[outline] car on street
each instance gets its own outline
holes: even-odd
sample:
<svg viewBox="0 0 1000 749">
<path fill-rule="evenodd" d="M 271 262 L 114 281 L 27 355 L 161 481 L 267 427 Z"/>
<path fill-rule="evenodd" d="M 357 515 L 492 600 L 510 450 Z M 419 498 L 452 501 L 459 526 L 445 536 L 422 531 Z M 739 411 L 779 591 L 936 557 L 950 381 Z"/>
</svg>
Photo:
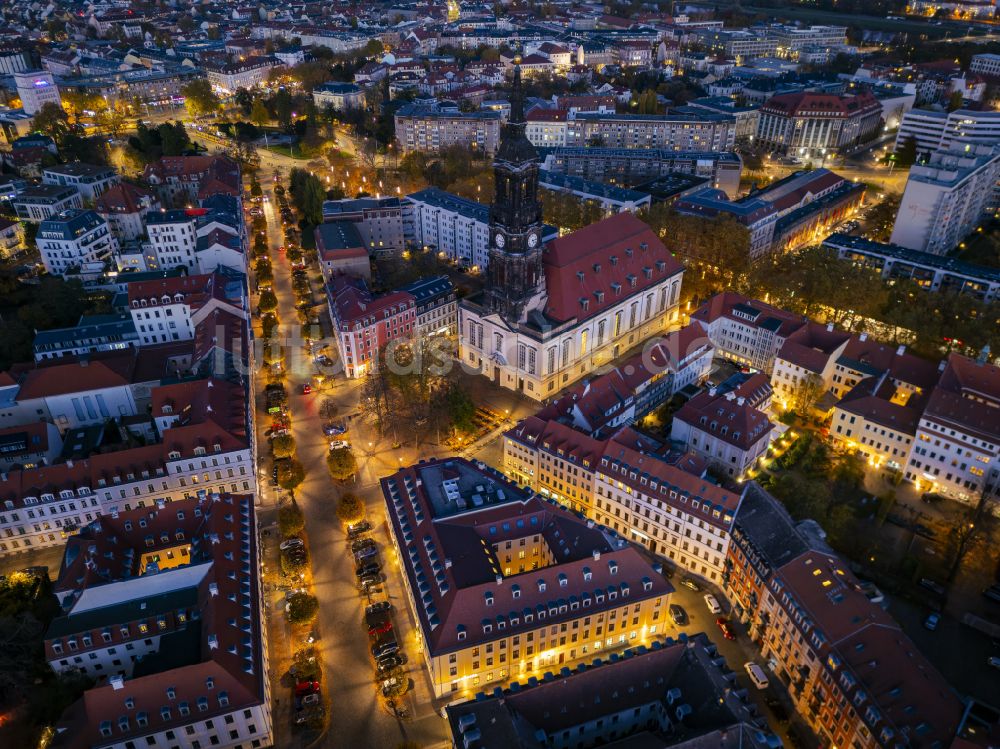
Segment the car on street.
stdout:
<svg viewBox="0 0 1000 749">
<path fill-rule="evenodd" d="M 669 607 L 670 614 L 675 624 L 679 626 L 687 623 L 687 615 L 683 608 L 679 605 L 675 604 L 671 604 Z"/>
<path fill-rule="evenodd" d="M 376 561 L 365 563 L 357 567 L 355 572 L 356 572 L 357 577 L 361 578 L 370 575 L 378 574 L 381 570 L 381 564 Z"/>
<path fill-rule="evenodd" d="M 988 599 L 994 602 L 1000 603 L 1000 583 L 998 583 L 982 590 L 982 595 Z"/>
<path fill-rule="evenodd" d="M 719 617 L 716 621 L 717 626 L 719 627 L 725 639 L 730 640 L 736 640 L 735 635 L 730 627 L 729 620 L 724 617 Z"/>
<path fill-rule="evenodd" d="M 371 651 L 374 657 L 378 659 L 384 656 L 398 653 L 399 649 L 398 643 L 394 640 L 381 642 L 371 645 Z"/>
<path fill-rule="evenodd" d="M 302 387 L 301 391 L 303 395 L 307 395 L 312 393 L 312 390 L 311 385 L 307 384 L 303 384 Z"/>
<path fill-rule="evenodd" d="M 304 681 L 296 684 L 295 689 L 295 693 L 296 697 L 303 697 L 310 694 L 318 693 L 320 690 L 320 685 L 318 681 Z"/>
<path fill-rule="evenodd" d="M 744 667 L 750 679 L 759 690 L 767 689 L 769 685 L 769 681 L 763 669 L 757 664 L 753 662 L 746 662 Z"/>
<path fill-rule="evenodd" d="M 323 429 L 326 436 L 339 436 L 346 433 L 347 429 L 342 425 L 330 423 L 325 425 Z"/>
<path fill-rule="evenodd" d="M 372 573 L 359 578 L 359 583 L 363 591 L 369 594 L 376 592 L 376 588 L 382 583 L 383 579 L 382 575 L 379 573 Z"/>
<path fill-rule="evenodd" d="M 348 537 L 351 539 L 355 539 L 359 537 L 363 534 L 371 530 L 372 526 L 367 520 L 363 520 L 348 526 L 347 531 Z"/>
<path fill-rule="evenodd" d="M 946 592 L 944 587 L 940 584 L 928 578 L 922 578 L 920 581 L 920 586 L 940 596 L 944 596 Z"/>
<path fill-rule="evenodd" d="M 681 578 L 680 584 L 688 588 L 693 591 L 697 592 L 701 590 L 700 586 L 697 582 L 692 579 L 688 577 Z"/>
<path fill-rule="evenodd" d="M 351 545 L 352 552 L 357 552 L 370 547 L 376 547 L 376 543 L 375 540 L 369 537 L 364 537 L 353 541 Z"/>
<path fill-rule="evenodd" d="M 345 440 L 331 440 L 329 443 L 329 448 L 331 451 L 341 449 L 350 449 L 350 443 Z"/>
<path fill-rule="evenodd" d="M 709 611 L 713 614 L 721 614 L 723 610 L 720 604 L 713 594 L 705 594 L 704 600 Z"/>
<path fill-rule="evenodd" d="M 393 630 L 393 628 L 391 620 L 388 619 L 369 628 L 368 634 L 371 639 L 377 639 Z"/>
<path fill-rule="evenodd" d="M 940 614 L 933 612 L 925 619 L 924 623 L 924 627 L 930 631 L 934 631 L 938 628 L 940 621 Z"/>
<path fill-rule="evenodd" d="M 363 562 L 365 560 L 372 560 L 373 557 L 377 556 L 378 551 L 376 547 L 367 547 L 354 553 L 354 558 L 357 563 Z"/>
<path fill-rule="evenodd" d="M 317 693 L 311 693 L 301 697 L 300 703 L 299 703 L 302 707 L 319 704 L 321 700 L 321 695 Z"/>
<path fill-rule="evenodd" d="M 303 539 L 296 537 L 291 537 L 282 542 L 279 546 L 281 551 L 286 551 L 297 548 L 302 548 L 304 545 Z"/>
<path fill-rule="evenodd" d="M 366 606 L 365 611 L 366 615 L 390 611 L 392 608 L 391 602 L 387 601 L 380 601 Z"/>
</svg>

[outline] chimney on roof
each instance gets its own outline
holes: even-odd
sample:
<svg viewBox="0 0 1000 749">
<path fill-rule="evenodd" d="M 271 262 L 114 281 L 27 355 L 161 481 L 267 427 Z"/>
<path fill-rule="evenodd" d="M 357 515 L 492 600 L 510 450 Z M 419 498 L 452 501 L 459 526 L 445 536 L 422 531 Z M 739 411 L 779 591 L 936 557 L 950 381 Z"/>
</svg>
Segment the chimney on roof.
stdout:
<svg viewBox="0 0 1000 749">
<path fill-rule="evenodd" d="M 503 576 L 499 574 L 497 574 L 495 578 L 496 584 L 498 585 L 502 585 L 503 583 Z"/>
<path fill-rule="evenodd" d="M 746 401 L 745 397 L 741 396 L 737 398 L 737 404 L 738 406 L 742 406 L 744 405 Z"/>
<path fill-rule="evenodd" d="M 600 560 L 601 555 L 600 551 L 596 549 L 592 551 L 592 555 L 595 562 L 596 561 Z"/>
<path fill-rule="evenodd" d="M 124 688 L 124 677 L 119 674 L 117 674 L 110 677 L 109 682 L 113 689 L 117 691 Z"/>
<path fill-rule="evenodd" d="M 218 637 L 214 634 L 210 634 L 208 637 L 208 645 L 211 650 L 218 649 L 219 642 L 218 644 Z"/>
<path fill-rule="evenodd" d="M 209 585 L 209 592 L 212 597 L 217 597 L 219 593 L 218 586 L 216 582 L 211 582 Z"/>
<path fill-rule="evenodd" d="M 906 349 L 906 345 L 899 345 L 897 349 L 896 354 L 897 356 L 901 356 L 905 354 Z"/>
</svg>

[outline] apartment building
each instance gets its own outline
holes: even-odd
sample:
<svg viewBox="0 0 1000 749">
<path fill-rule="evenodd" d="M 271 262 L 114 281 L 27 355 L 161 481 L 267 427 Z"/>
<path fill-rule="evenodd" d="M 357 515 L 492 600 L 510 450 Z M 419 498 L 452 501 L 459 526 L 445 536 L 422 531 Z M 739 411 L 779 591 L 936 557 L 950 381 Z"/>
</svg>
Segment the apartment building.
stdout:
<svg viewBox="0 0 1000 749">
<path fill-rule="evenodd" d="M 222 380 L 209 379 L 152 389 L 150 400 L 153 415 L 167 417 L 151 444 L 8 473 L 0 488 L 0 554 L 62 544 L 67 537 L 99 516 L 155 506 L 155 501 L 194 496 L 198 490 L 251 493 L 256 490 L 252 448 L 248 440 L 248 420 L 242 387 Z"/>
<path fill-rule="evenodd" d="M 834 746 L 892 746 L 919 737 L 921 745 L 950 745 L 965 708 L 950 686 L 884 610 L 868 598 L 869 589 L 854 576 L 848 565 L 826 546 L 817 525 L 809 520 L 795 525 L 779 502 L 750 481 L 737 513 L 726 565 L 725 589 L 734 605 L 734 613 L 747 626 L 750 637 L 761 644 L 764 666 L 787 688 L 797 711 L 824 743 Z"/>
<path fill-rule="evenodd" d="M 108 222 L 112 232 L 119 242 L 126 242 L 142 238 L 146 232 L 146 221 L 151 214 L 160 210 L 159 201 L 147 189 L 126 182 L 111 186 L 105 190 L 95 202 L 95 210 Z"/>
<path fill-rule="evenodd" d="M 214 89 L 224 94 L 232 94 L 238 89 L 252 89 L 265 83 L 271 70 L 277 67 L 281 67 L 281 63 L 273 57 L 249 57 L 233 62 L 228 62 L 221 64 L 203 61 L 203 66 L 207 79 Z"/>
<path fill-rule="evenodd" d="M 735 118 L 731 115 L 713 113 L 706 111 L 702 114 L 631 115 L 580 113 L 567 122 L 566 147 L 577 147 L 598 146 L 606 148 L 633 149 L 662 149 L 668 151 L 729 151 L 733 149 L 736 135 Z"/>
<path fill-rule="evenodd" d="M 870 92 L 865 91 L 854 95 L 842 95 L 808 92 L 781 94 L 772 97 L 761 107 L 757 137 L 762 146 L 773 152 L 798 157 L 817 158 L 851 149 L 873 139 L 881 130 L 882 106 Z"/>
<path fill-rule="evenodd" d="M 404 210 L 403 201 L 396 197 L 369 197 L 323 202 L 323 222 L 336 221 L 344 221 L 352 223 L 358 231 L 367 249 L 372 253 L 395 252 L 400 251 L 405 245 L 403 214 Z"/>
<path fill-rule="evenodd" d="M 406 196 L 406 229 L 418 246 L 441 253 L 462 267 L 481 272 L 485 270 L 488 264 L 490 239 L 489 226 L 489 207 L 475 201 L 469 200 L 433 187 Z"/>
<path fill-rule="evenodd" d="M 18 218 L 26 222 L 37 223 L 53 217 L 65 211 L 83 208 L 83 198 L 79 191 L 72 187 L 67 187 L 51 185 L 38 185 L 24 188 L 10 201 Z"/>
<path fill-rule="evenodd" d="M 910 249 L 891 244 L 874 242 L 858 236 L 836 233 L 826 238 L 823 245 L 837 252 L 839 257 L 871 270 L 887 280 L 895 279 L 908 280 L 929 291 L 943 291 L 961 294 L 968 294 L 981 301 L 990 302 L 1000 297 L 1000 272 L 995 268 L 968 263 L 961 260 Z"/>
<path fill-rule="evenodd" d="M 6 218 L 0 218 L 0 260 L 9 260 L 23 250 L 24 236 L 24 231 L 23 224 L 17 220 Z"/>
<path fill-rule="evenodd" d="M 721 356 L 751 368 L 770 374 L 774 367 L 776 356 L 787 338 L 806 324 L 806 318 L 733 292 L 723 292 L 709 299 L 690 316 L 691 322 L 700 325 Z"/>
<path fill-rule="evenodd" d="M 401 287 L 400 291 L 410 294 L 414 299 L 416 311 L 416 334 L 422 336 L 443 335 L 452 337 L 457 335 L 457 299 L 455 287 L 446 274 L 421 279 Z"/>
<path fill-rule="evenodd" d="M 199 496 L 103 516 L 69 539 L 55 590 L 64 611 L 52 621 L 45 636 L 45 657 L 58 673 L 81 672 L 98 680 L 59 720 L 52 745 L 72 749 L 97 746 L 131 747 L 216 746 L 231 749 L 250 749 L 272 745 L 268 665 L 253 499 L 251 495 L 200 491 Z"/>
<path fill-rule="evenodd" d="M 232 289 L 223 275 L 215 274 L 189 275 L 129 283 L 127 292 L 129 309 L 142 346 L 194 339 L 198 324 L 218 310 L 245 320 L 246 315 L 241 294 Z"/>
<path fill-rule="evenodd" d="M 166 207 L 190 206 L 201 200 L 221 194 L 240 198 L 242 194 L 242 182 L 239 165 L 226 156 L 188 156 L 166 157 L 145 166 L 144 179 L 152 188 Z"/>
<path fill-rule="evenodd" d="M 894 150 L 898 152 L 904 143 L 911 139 L 915 139 L 918 156 L 926 157 L 938 149 L 964 148 L 965 145 L 978 143 L 995 144 L 1000 138 L 1000 112 L 988 110 L 974 110 L 960 109 L 951 112 L 921 109 L 910 109 L 902 118 L 895 142 Z"/>
<path fill-rule="evenodd" d="M 51 423 L 39 421 L 0 429 L 0 471 L 7 472 L 17 469 L 34 468 L 56 462 L 61 454 L 63 443 L 62 437 L 57 427 Z"/>
<path fill-rule="evenodd" d="M 539 170 L 539 186 L 555 192 L 564 192 L 575 196 L 585 203 L 598 205 L 605 216 L 625 211 L 635 213 L 651 204 L 651 195 L 637 190 L 584 179 L 577 176 Z"/>
<path fill-rule="evenodd" d="M 737 375 L 737 382 L 729 383 L 701 392 L 689 400 L 675 413 L 671 427 L 671 440 L 683 444 L 685 448 L 702 457 L 711 466 L 735 479 L 742 479 L 766 453 L 775 427 L 766 414 L 770 406 L 772 389 L 766 375 L 758 373 L 749 376 Z"/>
<path fill-rule="evenodd" d="M 952 352 L 942 363 L 940 379 L 931 391 L 918 423 L 912 449 L 904 470 L 904 477 L 914 482 L 917 488 L 935 492 L 972 504 L 977 502 L 983 491 L 996 495 L 1000 486 L 1000 418 L 1000 368 L 981 360 L 977 362 Z"/>
<path fill-rule="evenodd" d="M 377 297 L 372 295 L 363 279 L 340 274 L 332 276 L 326 285 L 328 307 L 336 333 L 339 354 L 348 378 L 361 377 L 374 366 L 384 347 L 391 342 L 411 338 L 417 333 L 417 319 L 416 300 L 409 292 L 395 291 Z"/>
<path fill-rule="evenodd" d="M 85 200 L 94 201 L 109 189 L 121 180 L 115 168 L 73 162 L 66 164 L 48 167 L 43 170 L 42 177 L 42 184 L 76 187 Z"/>
<path fill-rule="evenodd" d="M 757 29 L 751 30 L 742 30 L 738 29 L 728 30 L 709 28 L 691 30 L 691 37 L 710 51 L 734 60 L 739 64 L 743 64 L 750 59 L 761 57 L 773 57 L 778 51 L 779 42 Z"/>
<path fill-rule="evenodd" d="M 83 277 L 100 275 L 112 261 L 119 248 L 116 239 L 110 232 L 107 222 L 92 210 L 68 209 L 41 221 L 36 237 L 36 243 L 47 272 L 53 275 L 62 276 L 69 274 L 78 274 Z"/>
<path fill-rule="evenodd" d="M 969 67 L 969 72 L 973 73 L 986 77 L 1000 77 L 1000 54 L 988 53 L 980 53 L 972 56 Z"/>
<path fill-rule="evenodd" d="M 371 258 L 356 224 L 346 221 L 324 222 L 315 228 L 315 235 L 319 264 L 324 277 L 328 280 L 338 273 L 364 279 L 371 280 Z"/>
<path fill-rule="evenodd" d="M 197 237 L 197 225 L 196 218 L 191 211 L 183 209 L 175 209 L 167 211 L 151 212 L 146 216 L 146 228 L 154 261 L 154 268 L 159 269 L 186 268 L 192 273 L 196 267 Z"/>
<path fill-rule="evenodd" d="M 797 57 L 802 50 L 815 47 L 836 48 L 847 47 L 847 27 L 841 26 L 816 25 L 806 26 L 784 25 L 772 25 L 767 28 L 768 36 L 776 40 L 779 46 L 778 52 L 784 56 Z"/>
<path fill-rule="evenodd" d="M 650 150 L 641 149 L 592 147 L 548 148 L 543 153 L 543 168 L 549 172 L 558 172 L 594 181 L 626 186 L 635 186 L 677 173 L 705 178 L 711 187 L 721 190 L 734 199 L 738 194 L 742 162 L 738 154 L 731 152 L 678 152 L 661 149 Z"/>
<path fill-rule="evenodd" d="M 330 82 L 322 85 L 314 89 L 312 94 L 313 100 L 317 108 L 321 112 L 329 108 L 338 111 L 363 108 L 365 104 L 365 93 L 357 84 Z"/>
<path fill-rule="evenodd" d="M 139 336 L 131 316 L 118 314 L 83 315 L 74 327 L 40 330 L 35 335 L 33 343 L 35 361 L 49 360 L 72 356 L 84 356 L 98 352 L 122 350 L 139 345 Z"/>
<path fill-rule="evenodd" d="M 467 696 L 586 661 L 652 642 L 664 631 L 671 586 L 634 548 L 604 529 L 533 493 L 519 488 L 496 472 L 461 458 L 423 462 L 381 479 L 391 537 L 400 559 L 406 596 L 418 625 L 416 632 L 435 696 Z M 424 528 L 419 538 L 413 534 L 417 527 Z"/>
<path fill-rule="evenodd" d="M 500 130 L 500 113 L 491 111 L 465 113 L 450 109 L 413 104 L 407 104 L 395 113 L 395 134 L 403 154 L 416 150 L 433 153 L 454 145 L 463 146 L 479 153 L 492 154 L 498 145 Z"/>
<path fill-rule="evenodd" d="M 730 684 L 731 670 L 719 658 L 715 646 L 703 632 L 681 640 L 658 639 L 625 652 L 621 659 L 601 660 L 552 673 L 537 682 L 520 683 L 505 690 L 445 708 L 455 747 L 500 746 L 510 749 L 530 749 L 540 744 L 555 749 L 590 749 L 608 744 L 637 743 L 682 749 L 711 746 L 715 749 L 767 749 L 776 743 L 768 727 L 747 721 L 746 707 Z M 689 715 L 698 727 L 690 730 L 684 724 Z M 556 712 L 551 709 L 556 703 L 565 706 Z M 580 695 L 579 699 L 567 700 L 567 695 Z"/>
<path fill-rule="evenodd" d="M 564 109 L 545 109 L 537 107 L 528 112 L 526 116 L 526 135 L 529 141 L 537 148 L 563 147 L 567 146 L 567 136 L 569 112 Z"/>
<path fill-rule="evenodd" d="M 57 86 L 51 73 L 39 70 L 24 70 L 13 73 L 13 75 L 18 97 L 21 101 L 21 107 L 27 115 L 35 115 L 46 104 L 54 104 L 61 108 L 61 97 Z"/>
<path fill-rule="evenodd" d="M 809 321 L 788 335 L 775 355 L 771 378 L 775 398 L 785 410 L 794 409 L 802 389 L 814 388 L 821 393 L 825 392 L 833 378 L 836 364 L 852 339 L 852 334 L 834 329 L 833 324 L 823 325 Z M 821 410 L 828 410 L 830 404 L 824 402 L 816 405 Z"/>
<path fill-rule="evenodd" d="M 932 254 L 946 255 L 980 225 L 996 207 L 996 186 L 1000 170 L 1000 149 L 994 144 L 974 144 L 958 149 L 934 151 L 926 163 L 915 164 L 910 171 L 890 240 L 892 244 Z"/>
</svg>

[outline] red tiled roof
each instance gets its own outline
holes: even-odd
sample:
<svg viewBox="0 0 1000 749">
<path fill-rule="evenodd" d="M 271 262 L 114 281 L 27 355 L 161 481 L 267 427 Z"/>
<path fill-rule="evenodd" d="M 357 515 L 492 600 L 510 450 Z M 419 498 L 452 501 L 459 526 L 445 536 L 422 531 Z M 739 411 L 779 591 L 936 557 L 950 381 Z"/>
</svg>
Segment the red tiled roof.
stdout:
<svg viewBox="0 0 1000 749">
<path fill-rule="evenodd" d="M 815 373 L 821 373 L 829 362 L 831 357 L 852 338 L 851 334 L 811 322 L 790 335 L 779 350 L 777 357 Z"/>
<path fill-rule="evenodd" d="M 799 92 L 772 96 L 762 107 L 762 111 L 775 112 L 790 117 L 803 116 L 805 112 L 810 116 L 815 116 L 819 113 L 830 116 L 846 118 L 862 113 L 873 112 L 882 108 L 879 102 L 870 92 L 865 91 L 855 95 L 840 95 L 809 92 Z"/>
<path fill-rule="evenodd" d="M 358 320 L 373 318 L 376 323 L 386 318 L 382 314 L 387 311 L 392 315 L 413 307 L 415 303 L 414 297 L 406 291 L 396 291 L 374 298 L 362 279 L 353 278 L 344 274 L 336 274 L 328 284 L 328 293 L 332 301 L 338 323 L 349 325 Z"/>
<path fill-rule="evenodd" d="M 151 196 L 150 192 L 136 185 L 126 182 L 122 182 L 111 187 L 96 199 L 95 204 L 96 211 L 104 215 L 115 213 L 137 213 L 141 211 L 140 201 Z"/>
<path fill-rule="evenodd" d="M 132 282 L 128 284 L 128 300 L 131 307 L 134 302 L 143 300 L 160 302 L 164 295 L 171 297 L 169 303 L 175 303 L 173 297 L 177 294 L 183 295 L 183 303 L 194 309 L 202 307 L 212 299 L 226 301 L 225 292 L 225 285 L 221 278 L 213 273 L 187 276 L 178 276 L 147 281 Z"/>
<path fill-rule="evenodd" d="M 562 109 L 553 110 L 549 109 L 544 109 L 540 107 L 534 107 L 526 116 L 527 122 L 565 122 L 568 114 L 566 110 Z"/>
<path fill-rule="evenodd" d="M 95 361 L 81 360 L 70 363 L 36 368 L 28 372 L 22 381 L 18 396 L 18 401 L 24 401 L 78 392 L 82 393 L 106 388 L 123 387 L 130 385 L 131 378 L 114 369 L 105 361 Z M 129 361 L 134 361 L 134 357 L 128 357 Z"/>
<path fill-rule="evenodd" d="M 710 391 L 703 391 L 687 402 L 674 414 L 673 418 L 689 425 L 693 428 L 713 435 L 716 439 L 746 451 L 763 439 L 767 440 L 774 426 L 767 416 L 734 392 L 723 394 L 714 394 Z"/>
<path fill-rule="evenodd" d="M 555 320 L 585 319 L 595 316 L 654 285 L 683 271 L 683 267 L 666 248 L 653 230 L 646 224 L 628 212 L 622 212 L 550 242 L 545 247 L 543 258 L 548 296 L 545 314 Z M 587 309 L 583 307 L 581 300 L 587 300 Z"/>
</svg>

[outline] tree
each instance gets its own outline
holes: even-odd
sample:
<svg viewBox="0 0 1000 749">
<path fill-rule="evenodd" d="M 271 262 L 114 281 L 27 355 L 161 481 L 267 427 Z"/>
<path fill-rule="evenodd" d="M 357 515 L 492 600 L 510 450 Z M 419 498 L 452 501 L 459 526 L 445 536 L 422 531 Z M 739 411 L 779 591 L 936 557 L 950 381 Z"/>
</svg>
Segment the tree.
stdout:
<svg viewBox="0 0 1000 749">
<path fill-rule="evenodd" d="M 53 102 L 45 102 L 33 117 L 32 122 L 35 130 L 50 137 L 58 143 L 61 143 L 65 136 L 69 134 L 71 130 L 66 112 L 57 104 Z"/>
<path fill-rule="evenodd" d="M 907 167 L 911 166 L 916 162 L 917 154 L 917 139 L 913 136 L 908 136 L 900 143 L 899 147 L 895 152 L 896 162 L 899 167 Z"/>
<path fill-rule="evenodd" d="M 469 433 L 473 431 L 475 427 L 474 418 L 476 411 L 475 405 L 468 393 L 457 383 L 453 382 L 446 395 L 445 406 L 447 413 L 453 427 L 458 431 Z"/>
<path fill-rule="evenodd" d="M 321 61 L 310 61 L 301 63 L 293 67 L 289 72 L 291 77 L 300 83 L 304 91 L 311 93 L 315 88 L 320 86 L 329 80 L 331 72 L 329 65 Z"/>
<path fill-rule="evenodd" d="M 307 623 L 312 621 L 317 616 L 319 605 L 316 597 L 306 593 L 298 592 L 288 598 L 287 607 L 287 612 L 288 620 L 293 623 Z"/>
<path fill-rule="evenodd" d="M 350 525 L 361 521 L 365 515 L 365 506 L 361 499 L 352 493 L 347 492 L 341 497 L 336 508 L 337 517 L 342 523 Z"/>
<path fill-rule="evenodd" d="M 251 108 L 254 101 L 252 94 L 245 87 L 239 87 L 236 91 L 233 98 L 235 102 L 242 112 L 244 116 L 249 116 L 251 112 Z"/>
<path fill-rule="evenodd" d="M 114 102 L 112 105 L 103 107 L 97 111 L 96 122 L 101 127 L 116 140 L 121 138 L 129 127 L 129 119 L 127 110 L 124 104 L 120 102 Z"/>
<path fill-rule="evenodd" d="M 304 529 L 305 523 L 304 515 L 297 503 L 293 500 L 280 506 L 278 513 L 278 520 L 279 530 L 283 538 L 296 536 Z"/>
<path fill-rule="evenodd" d="M 272 100 L 272 104 L 274 108 L 276 117 L 280 127 L 287 128 L 291 125 L 293 108 L 293 102 L 290 94 L 286 89 L 281 89 L 275 95 Z"/>
<path fill-rule="evenodd" d="M 275 436 L 271 441 L 272 454 L 275 459 L 290 458 L 294 456 L 296 449 L 296 444 L 293 436 L 286 434 Z"/>
<path fill-rule="evenodd" d="M 185 99 L 185 105 L 189 113 L 194 117 L 213 114 L 220 108 L 220 101 L 208 80 L 203 78 L 192 80 L 181 89 Z"/>
<path fill-rule="evenodd" d="M 789 403 L 789 408 L 804 416 L 809 416 L 824 394 L 825 390 L 822 378 L 814 373 L 810 373 L 793 389 Z"/>
<path fill-rule="evenodd" d="M 947 111 L 950 112 L 960 109 L 964 106 L 964 98 L 962 90 L 956 90 L 951 93 L 948 104 Z"/>
<path fill-rule="evenodd" d="M 328 469 L 332 477 L 336 480 L 342 481 L 346 480 L 352 476 L 357 472 L 357 464 L 353 452 L 347 447 L 335 449 L 330 451 L 326 457 Z"/>
<path fill-rule="evenodd" d="M 305 469 L 299 461 L 291 458 L 278 464 L 277 481 L 280 487 L 291 492 L 305 480 Z"/>
<path fill-rule="evenodd" d="M 277 299 L 273 291 L 268 289 L 261 292 L 259 299 L 259 309 L 263 315 L 273 312 L 277 309 Z"/>
<path fill-rule="evenodd" d="M 261 99 L 254 99 L 249 115 L 250 121 L 259 127 L 263 127 L 269 124 L 271 119 L 270 115 L 264 103 Z"/>
</svg>

